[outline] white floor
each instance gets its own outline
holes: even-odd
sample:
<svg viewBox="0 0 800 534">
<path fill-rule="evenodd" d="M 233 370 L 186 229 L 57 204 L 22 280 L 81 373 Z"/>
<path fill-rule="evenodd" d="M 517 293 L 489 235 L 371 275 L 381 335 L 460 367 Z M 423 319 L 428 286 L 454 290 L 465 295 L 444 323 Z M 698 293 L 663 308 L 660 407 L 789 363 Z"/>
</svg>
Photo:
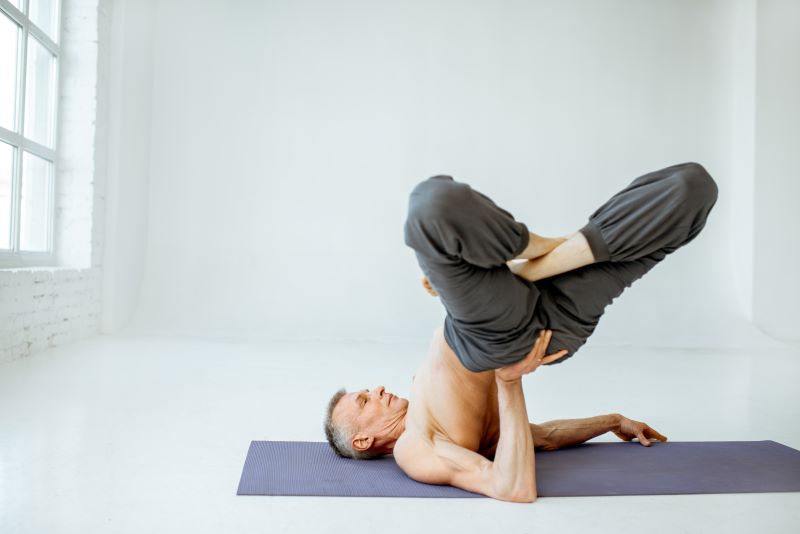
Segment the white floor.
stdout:
<svg viewBox="0 0 800 534">
<path fill-rule="evenodd" d="M 412 344 L 352 344 L 233 343 L 186 339 L 119 337 L 98 337 L 0 366 L 0 533 L 189 532 L 193 533 L 382 531 L 404 533 L 433 530 L 444 532 L 612 532 L 800 532 L 800 493 L 580 498 L 541 498 L 534 504 L 513 504 L 490 500 L 281 497 L 236 497 L 236 488 L 249 442 L 254 439 L 323 440 L 322 421 L 326 400 L 340 385 L 353 389 L 383 384 L 390 390 L 406 396 L 414 369 L 424 355 L 428 339 Z M 586 348 L 566 363 L 538 371 L 524 379 L 529 413 L 534 421 L 618 412 L 645 421 L 675 441 L 772 439 L 800 450 L 800 347 L 755 351 Z M 597 440 L 616 441 L 611 433 Z"/>
</svg>

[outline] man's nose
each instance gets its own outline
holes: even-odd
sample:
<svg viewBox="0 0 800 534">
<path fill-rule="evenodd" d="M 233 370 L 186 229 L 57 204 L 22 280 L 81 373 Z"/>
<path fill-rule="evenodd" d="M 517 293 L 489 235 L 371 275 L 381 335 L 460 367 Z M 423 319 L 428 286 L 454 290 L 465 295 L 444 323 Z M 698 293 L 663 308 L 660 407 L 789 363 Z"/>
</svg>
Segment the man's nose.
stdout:
<svg viewBox="0 0 800 534">
<path fill-rule="evenodd" d="M 382 396 L 382 395 L 385 390 L 384 386 L 380 386 L 374 389 L 375 392 L 378 397 Z"/>
</svg>

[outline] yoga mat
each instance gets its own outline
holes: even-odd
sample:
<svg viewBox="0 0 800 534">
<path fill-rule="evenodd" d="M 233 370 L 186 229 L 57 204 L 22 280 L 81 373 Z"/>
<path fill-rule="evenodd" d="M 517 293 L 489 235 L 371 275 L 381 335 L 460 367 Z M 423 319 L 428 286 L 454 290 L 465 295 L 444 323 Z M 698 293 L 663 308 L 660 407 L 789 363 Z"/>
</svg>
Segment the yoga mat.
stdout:
<svg viewBox="0 0 800 534">
<path fill-rule="evenodd" d="M 800 451 L 772 441 L 740 441 L 736 442 L 652 442 L 651 447 L 644 447 L 637 442 L 589 443 L 554 451 L 536 452 L 537 491 L 540 497 L 725 493 L 779 492 L 800 491 Z M 247 455 L 237 494 L 244 495 L 372 496 L 397 497 L 485 497 L 453 487 L 421 484 L 408 477 L 397 465 L 391 456 L 373 460 L 355 460 L 338 457 L 326 442 L 252 441 Z"/>
</svg>

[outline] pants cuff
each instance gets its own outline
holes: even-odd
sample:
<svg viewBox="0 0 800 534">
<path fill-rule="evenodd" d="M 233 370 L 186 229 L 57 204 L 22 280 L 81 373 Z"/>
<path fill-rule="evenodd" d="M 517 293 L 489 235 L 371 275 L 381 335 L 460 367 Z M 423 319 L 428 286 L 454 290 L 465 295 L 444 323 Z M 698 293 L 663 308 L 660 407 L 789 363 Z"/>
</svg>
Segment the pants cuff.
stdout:
<svg viewBox="0 0 800 534">
<path fill-rule="evenodd" d="M 610 259 L 610 255 L 607 243 L 603 237 L 599 228 L 596 224 L 589 220 L 589 222 L 579 231 L 585 236 L 587 240 L 596 262 L 607 261 Z"/>
</svg>

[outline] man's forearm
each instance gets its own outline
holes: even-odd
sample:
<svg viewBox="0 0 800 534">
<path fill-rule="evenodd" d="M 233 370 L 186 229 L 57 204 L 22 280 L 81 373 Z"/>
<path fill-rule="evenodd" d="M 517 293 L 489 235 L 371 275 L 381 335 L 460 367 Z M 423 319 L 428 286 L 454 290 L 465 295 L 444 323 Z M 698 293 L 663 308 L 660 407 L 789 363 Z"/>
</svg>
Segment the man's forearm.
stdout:
<svg viewBox="0 0 800 534">
<path fill-rule="evenodd" d="M 528 424 L 525 402 L 520 379 L 509 383 L 497 378 L 498 398 L 500 421 L 500 434 L 492 466 L 495 488 L 498 493 L 519 498 L 536 499 L 534 452 L 534 440 Z"/>
<path fill-rule="evenodd" d="M 620 414 L 608 414 L 588 418 L 556 420 L 546 422 L 539 425 L 530 423 L 530 429 L 534 442 L 540 448 L 544 450 L 552 450 L 571 445 L 579 444 L 605 433 L 619 428 Z"/>
</svg>

